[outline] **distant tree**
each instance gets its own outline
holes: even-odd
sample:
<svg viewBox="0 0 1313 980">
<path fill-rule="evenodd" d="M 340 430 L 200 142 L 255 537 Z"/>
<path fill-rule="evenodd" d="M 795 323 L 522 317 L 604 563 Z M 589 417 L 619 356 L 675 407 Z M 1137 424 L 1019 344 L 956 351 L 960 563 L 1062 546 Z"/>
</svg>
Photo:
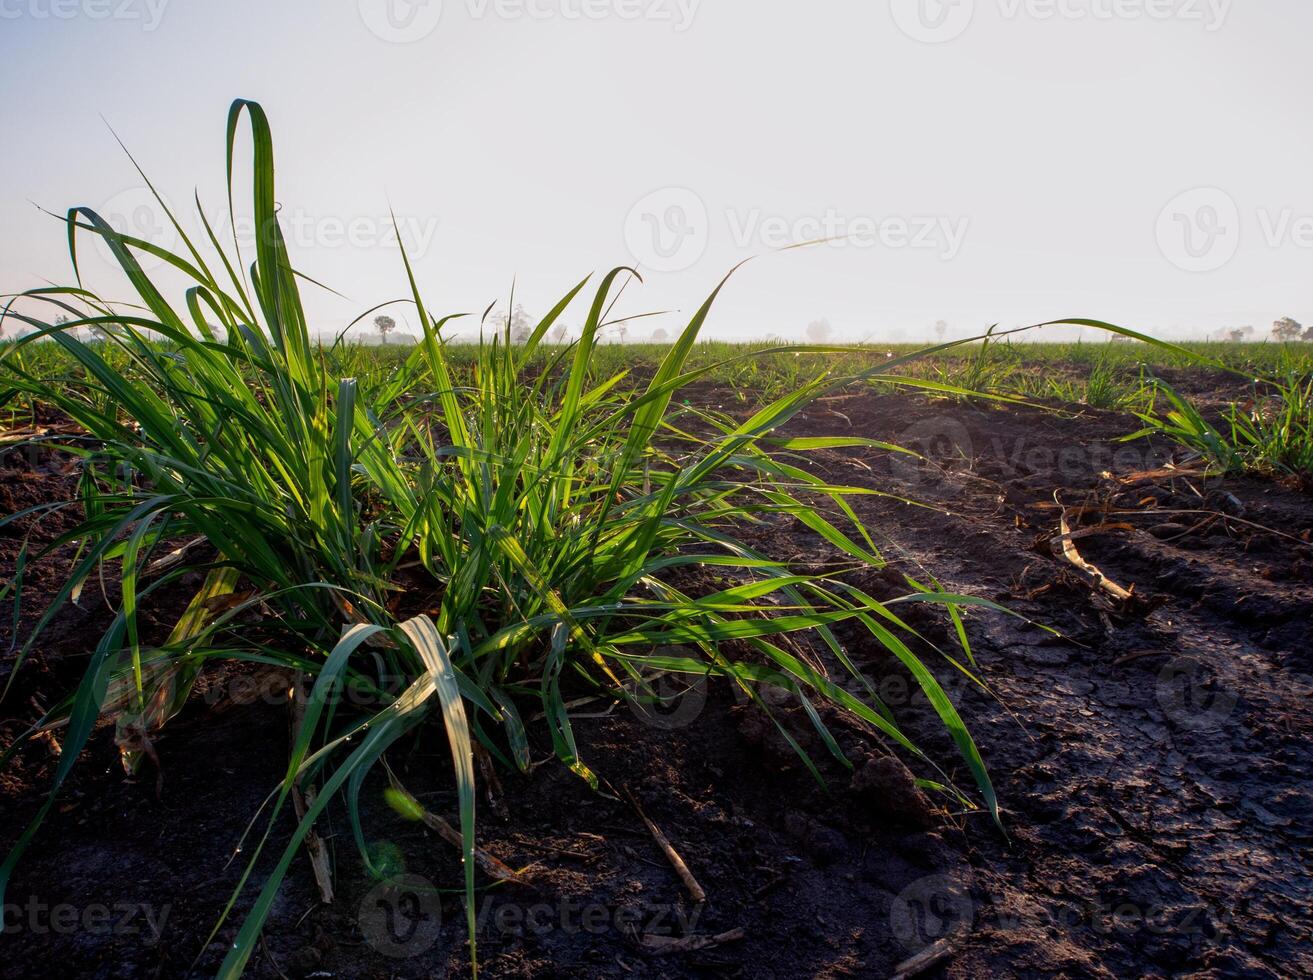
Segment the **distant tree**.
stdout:
<svg viewBox="0 0 1313 980">
<path fill-rule="evenodd" d="M 388 334 L 395 329 L 397 325 L 395 319 L 386 315 L 379 315 L 374 318 L 373 325 L 380 335 L 382 344 L 386 344 L 388 340 Z"/>
<path fill-rule="evenodd" d="M 805 332 L 808 340 L 813 343 L 818 344 L 823 344 L 828 341 L 832 333 L 832 327 L 827 319 L 821 318 L 810 323 L 807 327 Z"/>
<path fill-rule="evenodd" d="M 509 331 L 510 341 L 515 344 L 524 344 L 532 334 L 534 323 L 530 316 L 521 305 L 517 304 L 509 317 L 505 314 L 496 314 L 491 318 L 491 322 L 498 334 L 504 335 Z"/>
<path fill-rule="evenodd" d="M 1306 329 L 1302 339 L 1308 342 L 1313 342 L 1313 325 L 1311 325 Z"/>
<path fill-rule="evenodd" d="M 617 340 L 617 342 L 623 344 L 625 342 L 628 331 L 627 323 L 622 321 L 615 324 L 614 329 Z"/>
<path fill-rule="evenodd" d="M 1226 332 L 1227 339 L 1232 342 L 1242 342 L 1254 334 L 1255 331 L 1253 325 L 1247 325 L 1239 328 L 1229 329 Z"/>
<path fill-rule="evenodd" d="M 521 344 L 526 342 L 532 334 L 533 322 L 523 307 L 517 304 L 510 318 L 510 332 L 512 343 Z"/>
<path fill-rule="evenodd" d="M 668 332 L 663 328 L 658 328 L 653 331 L 651 338 L 652 342 L 658 344 L 665 344 L 668 340 Z"/>
<path fill-rule="evenodd" d="M 1300 339 L 1303 329 L 1302 325 L 1290 317 L 1284 317 L 1275 322 L 1272 329 L 1272 336 L 1279 341 L 1287 341 Z"/>
<path fill-rule="evenodd" d="M 554 343 L 559 344 L 564 343 L 568 329 L 565 323 L 558 321 L 551 331 L 551 335 Z"/>
</svg>

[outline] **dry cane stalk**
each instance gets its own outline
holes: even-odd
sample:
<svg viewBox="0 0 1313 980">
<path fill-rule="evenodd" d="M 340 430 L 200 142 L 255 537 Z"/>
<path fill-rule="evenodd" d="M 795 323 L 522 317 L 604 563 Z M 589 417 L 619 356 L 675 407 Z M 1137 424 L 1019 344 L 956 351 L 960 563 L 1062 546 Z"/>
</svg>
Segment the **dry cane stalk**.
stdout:
<svg viewBox="0 0 1313 980">
<path fill-rule="evenodd" d="M 624 793 L 677 873 L 695 903 L 706 902 L 706 894 L 681 857 L 663 833 L 646 815 L 632 793 L 626 788 Z"/>
<path fill-rule="evenodd" d="M 327 851 L 323 841 L 312 826 L 306 834 L 305 843 L 321 900 L 325 904 L 331 904 L 335 898 Z M 304 719 L 307 696 L 304 683 L 305 675 L 299 672 L 293 679 L 291 691 L 291 720 L 293 740 L 297 735 Z M 302 788 L 299 777 L 292 788 L 292 801 L 298 821 L 304 820 L 307 811 L 315 802 L 315 791 L 313 787 Z"/>
</svg>

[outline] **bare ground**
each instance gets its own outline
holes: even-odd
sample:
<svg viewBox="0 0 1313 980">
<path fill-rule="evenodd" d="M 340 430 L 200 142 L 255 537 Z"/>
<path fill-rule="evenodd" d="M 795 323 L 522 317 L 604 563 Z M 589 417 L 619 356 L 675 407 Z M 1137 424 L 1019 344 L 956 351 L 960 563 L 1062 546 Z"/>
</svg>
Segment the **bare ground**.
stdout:
<svg viewBox="0 0 1313 980">
<path fill-rule="evenodd" d="M 1304 490 L 1257 478 L 1206 480 L 1183 471 L 1152 474 L 1174 456 L 1169 447 L 1115 442 L 1129 428 L 1126 417 L 1088 410 L 1078 419 L 1018 407 L 988 410 L 865 393 L 826 401 L 791 423 L 792 432 L 860 435 L 916 443 L 940 465 L 905 465 L 866 451 L 827 451 L 814 460 L 831 479 L 933 502 L 935 510 L 876 496 L 855 499 L 893 564 L 858 583 L 880 596 L 902 593 L 901 573 L 936 576 L 944 588 L 995 599 L 1062 636 L 992 612 L 967 615 L 974 657 L 995 698 L 939 670 L 979 743 L 1002 801 L 1005 836 L 982 814 L 960 814 L 920 792 L 887 749 L 830 715 L 855 770 L 832 764 L 800 710 L 778 707 L 823 768 L 829 791 L 821 789 L 770 725 L 720 683 L 695 686 L 657 716 L 599 703 L 581 707 L 576 729 L 584 759 L 615 786 L 629 787 L 708 894 L 698 907 L 629 803 L 592 790 L 557 764 L 538 724 L 530 776 L 501 772 L 499 793 L 480 801 L 480 843 L 523 874 L 526 883 L 481 887 L 478 906 L 481 970 L 490 977 L 888 976 L 921 953 L 927 976 L 1313 976 L 1313 880 L 1309 876 L 1313 805 L 1310 729 L 1313 498 Z M 255 890 L 207 945 L 209 934 L 242 871 L 236 843 L 286 763 L 286 678 L 235 669 L 206 676 L 193 702 L 158 742 L 164 781 L 127 779 L 106 731 L 96 738 L 8 889 L 0 976 L 169 977 L 213 972 Z M 362 794 L 372 854 L 410 876 L 402 887 L 382 888 L 365 874 L 342 812 L 324 829 L 336 864 L 338 898 L 320 905 L 307 861 L 299 855 L 249 969 L 252 976 L 462 976 L 469 970 L 458 860 L 449 844 L 387 808 L 376 780 Z M 107 615 L 105 601 L 93 593 L 54 623 L 0 707 L 5 742 L 71 687 Z M 898 663 L 852 634 L 855 658 L 904 726 L 965 787 L 972 781 Z M 49 741 L 27 748 L 0 777 L 0 844 L 14 840 L 38 806 L 58 758 Z M 434 737 L 395 760 L 398 774 L 432 811 L 454 815 L 449 762 Z M 0 513 L 71 494 L 74 478 L 11 456 L 1 462 Z M 1079 526 L 1128 524 L 1074 540 L 1081 555 L 1134 597 L 1118 601 L 1053 552 L 1061 507 L 1089 507 Z M 776 557 L 821 564 L 838 561 L 809 530 L 786 522 L 753 529 L 755 543 Z M 28 568 L 22 634 L 68 565 Z M 952 643 L 947 617 L 926 607 L 914 623 L 933 639 Z M 27 523 L 0 531 L 0 561 L 10 575 Z M 721 937 L 704 949 L 657 952 L 655 942 L 691 937 Z M 164 631 L 187 598 L 178 594 L 149 612 Z M 33 534 L 48 537 L 70 518 L 54 516 Z"/>
</svg>

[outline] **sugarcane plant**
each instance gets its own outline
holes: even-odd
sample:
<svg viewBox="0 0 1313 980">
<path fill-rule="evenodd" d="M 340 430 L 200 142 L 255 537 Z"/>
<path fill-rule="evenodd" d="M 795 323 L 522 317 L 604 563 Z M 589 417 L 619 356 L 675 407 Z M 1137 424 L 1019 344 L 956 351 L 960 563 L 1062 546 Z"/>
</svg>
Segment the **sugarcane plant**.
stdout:
<svg viewBox="0 0 1313 980">
<path fill-rule="evenodd" d="M 22 559 L 27 565 L 76 544 L 69 577 L 15 652 L 16 674 L 51 621 L 95 575 L 118 581 L 117 605 L 77 687 L 4 751 L 5 763 L 36 733 L 59 730 L 64 744 L 47 800 L 0 868 L 1 892 L 100 720 L 110 718 L 127 768 L 148 766 L 158 732 L 181 708 L 206 665 L 221 660 L 281 665 L 303 682 L 289 762 L 253 844 L 238 893 L 262 862 L 271 831 L 299 787 L 315 787 L 225 957 L 220 975 L 237 976 L 247 963 L 283 877 L 325 807 L 344 807 L 365 866 L 375 872 L 359 810 L 364 781 L 397 742 L 425 737 L 441 718 L 457 791 L 471 962 L 474 951 L 475 746 L 503 765 L 528 771 L 536 711 L 559 761 L 594 787 L 599 778 L 574 739 L 567 692 L 581 688 L 612 699 L 652 699 L 658 675 L 723 682 L 768 715 L 818 780 L 823 772 L 763 692 L 782 689 L 801 706 L 837 763 L 851 765 L 817 709 L 823 704 L 900 749 L 955 806 L 999 811 L 982 756 L 899 609 L 900 602 L 937 603 L 953 612 L 989 601 L 909 584 L 906 596 L 878 598 L 847 582 L 843 571 L 886 564 L 851 500 L 875 489 L 834 484 L 807 469 L 808 452 L 841 446 L 894 454 L 899 448 L 858 436 L 786 437 L 779 428 L 818 398 L 855 379 L 820 374 L 778 394 L 744 420 L 685 404 L 681 391 L 733 363 L 691 364 L 689 359 L 724 281 L 697 310 L 646 381 L 594 371 L 594 354 L 619 291 L 639 274 L 624 267 L 574 285 L 524 338 L 504 332 L 481 340 L 472 364 L 458 369 L 451 356 L 452 317 L 437 317 L 424 302 L 408 257 L 401 255 L 420 341 L 387 371 L 344 373 L 354 356 L 314 338 L 277 214 L 271 127 L 259 104 L 237 100 L 227 118 L 227 185 L 231 219 L 236 141 L 245 118 L 253 140 L 254 255 L 249 265 L 236 238 L 223 243 L 197 203 L 200 232 L 193 237 L 159 199 L 182 244 L 174 251 L 118 231 L 89 207 L 65 215 L 74 284 L 36 288 L 10 300 L 2 318 L 29 331 L 0 352 L 0 371 L 11 397 L 56 408 L 83 433 L 58 445 L 80 465 L 79 496 L 0 518 L 1 526 L 77 506 L 79 523 Z M 914 676 L 958 750 L 975 788 L 963 790 L 907 736 L 852 659 L 854 637 L 898 660 Z M 743 529 L 788 518 L 817 534 L 837 557 L 824 571 L 797 568 L 750 545 Z M 82 284 L 78 250 L 89 235 L 107 246 L 133 293 L 132 304 L 108 302 Z M 200 582 L 169 635 L 149 640 L 138 620 L 156 597 Z M 568 307 L 587 311 L 577 341 L 552 346 L 545 341 Z M 726 359 L 837 353 L 835 346 L 779 344 Z M 51 342 L 64 352 L 61 370 L 39 371 L 23 354 Z M 169 293 L 141 267 L 144 254 L 188 281 Z M 719 585 L 690 590 L 686 571 L 709 568 Z M 946 666 L 976 680 L 969 658 L 944 654 Z M 889 377 L 911 354 L 879 362 Z M 21 574 L 4 591 L 22 602 Z"/>
</svg>

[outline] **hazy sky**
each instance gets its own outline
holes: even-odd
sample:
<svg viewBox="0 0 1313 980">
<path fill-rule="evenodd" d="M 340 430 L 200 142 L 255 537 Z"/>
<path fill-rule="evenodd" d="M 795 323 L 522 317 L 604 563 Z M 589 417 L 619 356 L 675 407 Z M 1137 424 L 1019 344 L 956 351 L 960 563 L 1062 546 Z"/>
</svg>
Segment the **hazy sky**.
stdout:
<svg viewBox="0 0 1313 980">
<path fill-rule="evenodd" d="M 1169 334 L 1254 322 L 1264 333 L 1278 315 L 1313 321 L 1313 113 L 1313 2 L 1292 0 L 415 0 L 0 0 L 0 73 L 5 147 L 0 162 L 0 291 L 16 291 L 70 275 L 62 226 L 36 209 L 86 205 L 168 243 L 107 120 L 174 205 L 190 215 L 193 190 L 224 223 L 224 118 L 234 96 L 262 101 L 275 128 L 279 197 L 298 266 L 349 296 L 306 295 L 315 327 L 332 332 L 372 304 L 404 294 L 404 274 L 385 216 L 394 207 L 434 312 L 477 310 L 506 296 L 514 276 L 522 304 L 539 314 L 582 275 L 638 261 L 648 282 L 626 293 L 626 310 L 692 310 L 736 260 L 759 253 L 723 295 L 709 326 L 722 337 L 794 336 L 822 316 L 846 339 L 926 337 L 941 318 L 956 332 L 1076 314 Z M 112 298 L 126 295 L 92 250 L 93 282 Z M 842 235 L 844 242 L 772 255 L 783 243 Z M 636 325 L 635 334 L 680 325 L 673 316 Z"/>
</svg>

